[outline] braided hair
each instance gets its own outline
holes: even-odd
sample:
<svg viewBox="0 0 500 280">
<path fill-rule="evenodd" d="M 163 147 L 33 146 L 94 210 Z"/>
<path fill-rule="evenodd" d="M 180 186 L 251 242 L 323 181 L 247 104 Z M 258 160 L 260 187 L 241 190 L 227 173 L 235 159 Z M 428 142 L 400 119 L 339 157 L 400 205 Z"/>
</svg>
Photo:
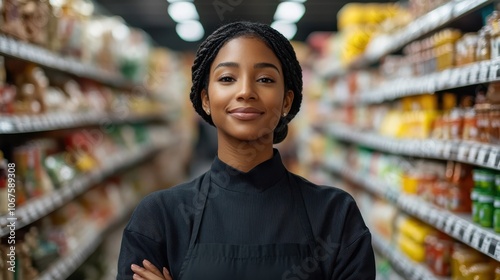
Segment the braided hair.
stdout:
<svg viewBox="0 0 500 280">
<path fill-rule="evenodd" d="M 283 70 L 285 91 L 292 90 L 294 95 L 293 101 L 289 112 L 285 117 L 281 116 L 273 135 L 273 143 L 276 144 L 282 142 L 288 134 L 288 128 L 287 124 L 292 120 L 299 111 L 302 98 L 302 69 L 296 57 L 295 51 L 289 41 L 280 33 L 268 25 L 258 23 L 241 21 L 227 24 L 219 28 L 210 35 L 202 42 L 197 51 L 192 68 L 192 85 L 190 95 L 191 101 L 196 111 L 205 121 L 214 126 L 212 119 L 202 108 L 201 93 L 203 89 L 208 90 L 209 70 L 216 56 L 225 43 L 232 39 L 245 36 L 255 37 L 261 40 L 272 50 L 279 60 Z"/>
</svg>

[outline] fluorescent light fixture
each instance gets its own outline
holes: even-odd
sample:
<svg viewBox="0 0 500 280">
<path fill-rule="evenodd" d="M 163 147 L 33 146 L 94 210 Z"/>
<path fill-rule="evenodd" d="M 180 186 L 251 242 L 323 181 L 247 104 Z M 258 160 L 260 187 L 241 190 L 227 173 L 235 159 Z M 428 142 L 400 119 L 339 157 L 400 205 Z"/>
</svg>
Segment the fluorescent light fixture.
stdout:
<svg viewBox="0 0 500 280">
<path fill-rule="evenodd" d="M 302 3 L 294 2 L 281 2 L 278 6 L 274 16 L 274 20 L 277 21 L 284 21 L 293 22 L 293 23 L 297 22 L 301 19 L 305 12 L 305 7 Z"/>
<path fill-rule="evenodd" d="M 181 22 L 176 25 L 176 31 L 179 37 L 185 41 L 191 42 L 198 41 L 204 36 L 204 31 L 203 27 L 199 21 L 191 20 L 187 21 Z"/>
<path fill-rule="evenodd" d="M 193 2 L 193 0 L 167 0 L 168 3 L 183 2 Z"/>
<path fill-rule="evenodd" d="M 175 2 L 168 5 L 168 13 L 173 20 L 177 22 L 181 22 L 189 20 L 198 20 L 199 16 L 196 10 L 196 8 L 194 4 L 190 2 Z"/>
<path fill-rule="evenodd" d="M 288 39 L 291 40 L 295 35 L 297 31 L 297 27 L 294 23 L 285 21 L 276 21 L 271 24 L 271 27 L 275 29 Z"/>
</svg>

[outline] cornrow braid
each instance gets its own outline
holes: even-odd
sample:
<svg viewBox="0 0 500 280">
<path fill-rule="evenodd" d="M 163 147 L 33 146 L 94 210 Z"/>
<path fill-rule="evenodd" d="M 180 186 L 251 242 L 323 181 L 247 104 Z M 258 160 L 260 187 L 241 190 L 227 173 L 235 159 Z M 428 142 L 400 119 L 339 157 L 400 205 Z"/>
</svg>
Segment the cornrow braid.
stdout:
<svg viewBox="0 0 500 280">
<path fill-rule="evenodd" d="M 201 93 L 203 89 L 208 90 L 209 70 L 216 56 L 225 43 L 232 39 L 244 36 L 256 37 L 263 41 L 274 53 L 280 61 L 283 71 L 285 91 L 292 90 L 294 94 L 294 98 L 289 112 L 285 117 L 281 117 L 274 131 L 273 142 L 275 144 L 282 142 L 286 137 L 288 132 L 288 124 L 295 116 L 298 113 L 302 99 L 302 70 L 291 43 L 280 33 L 268 25 L 252 22 L 240 21 L 227 24 L 220 27 L 210 35 L 202 42 L 197 51 L 192 68 L 192 85 L 190 95 L 191 101 L 197 113 L 206 121 L 213 126 L 214 124 L 210 116 L 206 114 L 202 107 Z"/>
</svg>

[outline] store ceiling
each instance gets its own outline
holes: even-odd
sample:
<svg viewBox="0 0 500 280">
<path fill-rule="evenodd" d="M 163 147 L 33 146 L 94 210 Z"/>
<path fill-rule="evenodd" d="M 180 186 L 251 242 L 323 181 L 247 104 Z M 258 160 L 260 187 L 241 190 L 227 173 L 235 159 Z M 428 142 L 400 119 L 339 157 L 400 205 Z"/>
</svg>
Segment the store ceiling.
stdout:
<svg viewBox="0 0 500 280">
<path fill-rule="evenodd" d="M 131 26 L 140 28 L 147 32 L 157 44 L 175 50 L 195 50 L 200 42 L 183 42 L 175 32 L 175 23 L 167 13 L 168 2 L 164 0 L 95 0 L 99 5 L 112 14 L 121 16 Z M 222 24 L 237 20 L 245 20 L 256 21 L 271 24 L 277 5 L 282 1 L 276 0 L 195 0 L 194 3 L 200 16 L 200 20 L 205 30 L 205 37 Z M 293 40 L 305 40 L 312 31 L 336 31 L 336 14 L 340 8 L 351 1 L 319 0 L 309 0 L 304 3 L 306 10 L 305 14 L 297 24 L 298 30 Z M 223 13 L 217 12 L 214 3 L 223 4 L 228 4 L 231 9 Z M 396 2 L 394 1 L 359 0 L 355 2 Z"/>
</svg>

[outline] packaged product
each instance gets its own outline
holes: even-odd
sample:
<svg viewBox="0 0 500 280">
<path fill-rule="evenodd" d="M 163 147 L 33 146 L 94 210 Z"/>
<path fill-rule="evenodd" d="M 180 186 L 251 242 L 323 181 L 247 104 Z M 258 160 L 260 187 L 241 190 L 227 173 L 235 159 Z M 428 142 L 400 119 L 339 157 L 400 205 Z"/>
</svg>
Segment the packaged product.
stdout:
<svg viewBox="0 0 500 280">
<path fill-rule="evenodd" d="M 22 14 L 23 21 L 29 41 L 36 44 L 44 46 L 48 45 L 50 25 L 52 14 L 51 6 L 48 0 L 26 0 L 21 10 Z"/>
<path fill-rule="evenodd" d="M 29 36 L 25 28 L 24 22 L 22 17 L 23 13 L 22 10 L 24 5 L 28 0 L 3 0 L 1 8 L 2 25 L 0 26 L 0 30 L 4 33 L 24 41 L 28 40 Z"/>
<path fill-rule="evenodd" d="M 436 232 L 435 234 L 431 234 L 426 237 L 425 242 L 425 258 L 426 264 L 435 275 L 442 276 L 449 276 L 451 273 L 451 260 L 453 249 L 453 245 L 454 243 L 452 238 L 445 234 L 440 232 Z"/>
<path fill-rule="evenodd" d="M 93 12 L 94 8 L 93 4 L 89 1 L 85 0 L 63 0 L 61 1 L 54 1 L 52 9 L 56 19 L 55 24 L 55 30 L 50 39 L 51 43 L 50 48 L 51 49 L 64 55 L 81 59 L 83 51 L 82 49 L 85 45 L 83 39 L 85 23 Z"/>
</svg>

